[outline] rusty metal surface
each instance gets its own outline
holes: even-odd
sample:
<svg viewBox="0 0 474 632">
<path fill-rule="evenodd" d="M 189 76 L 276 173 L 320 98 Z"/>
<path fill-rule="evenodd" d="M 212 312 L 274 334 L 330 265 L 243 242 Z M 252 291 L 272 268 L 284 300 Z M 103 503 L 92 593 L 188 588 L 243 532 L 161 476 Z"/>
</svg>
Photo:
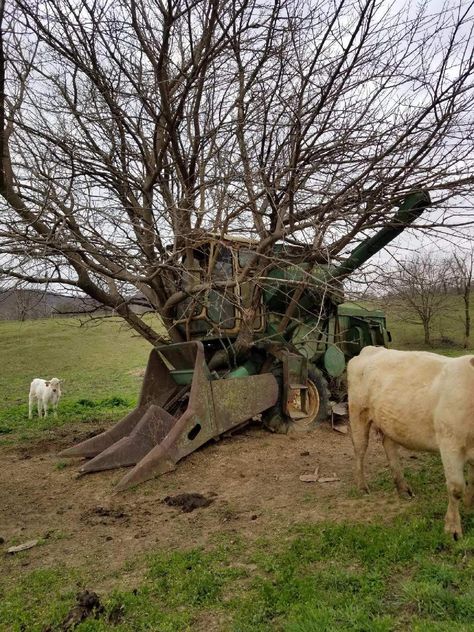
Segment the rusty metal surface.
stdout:
<svg viewBox="0 0 474 632">
<path fill-rule="evenodd" d="M 156 405 L 162 407 L 178 392 L 180 387 L 173 380 L 166 365 L 155 349 L 150 354 L 137 407 L 119 422 L 109 430 L 69 448 L 61 452 L 58 456 L 65 457 L 80 457 L 89 458 L 94 457 L 124 437 L 129 435 L 140 421 L 150 405 Z"/>
<path fill-rule="evenodd" d="M 151 352 L 138 407 L 107 432 L 62 452 L 61 456 L 78 456 L 95 457 L 80 468 L 80 474 L 125 466 L 135 465 L 122 479 L 115 490 L 120 491 L 173 469 L 178 461 L 210 440 L 246 421 L 275 404 L 278 398 L 278 384 L 274 376 L 268 373 L 240 378 L 214 380 L 206 364 L 203 345 L 199 340 L 159 348 Z M 175 383 L 170 372 L 173 368 L 182 370 L 193 369 L 193 377 L 187 402 L 186 388 Z"/>
<path fill-rule="evenodd" d="M 214 381 L 211 385 L 215 409 L 216 424 L 218 433 L 220 434 L 238 425 L 274 405 L 278 397 L 278 385 L 275 378 L 271 373 L 263 374 L 235 379 Z"/>
<path fill-rule="evenodd" d="M 306 392 L 304 391 L 306 399 L 305 404 L 305 408 L 306 414 L 293 417 L 291 426 L 287 429 L 289 433 L 296 433 L 307 432 L 314 428 L 315 420 L 319 411 L 320 405 L 320 399 L 318 389 L 311 379 L 308 379 Z"/>
<path fill-rule="evenodd" d="M 158 443 L 166 436 L 175 422 L 175 418 L 162 408 L 152 404 L 143 415 L 138 423 L 130 434 L 122 438 L 82 466 L 79 470 L 81 474 L 108 469 L 113 469 L 119 467 L 135 465 Z"/>
<path fill-rule="evenodd" d="M 195 342 L 196 348 L 194 375 L 190 395 L 188 408 L 175 423 L 166 437 L 151 450 L 118 484 L 117 491 L 136 485 L 157 475 L 162 474 L 173 469 L 178 461 L 188 455 L 213 438 L 238 425 L 273 405 L 278 397 L 278 384 L 273 375 L 267 374 L 236 379 L 212 381 L 205 361 L 203 343 Z"/>
</svg>

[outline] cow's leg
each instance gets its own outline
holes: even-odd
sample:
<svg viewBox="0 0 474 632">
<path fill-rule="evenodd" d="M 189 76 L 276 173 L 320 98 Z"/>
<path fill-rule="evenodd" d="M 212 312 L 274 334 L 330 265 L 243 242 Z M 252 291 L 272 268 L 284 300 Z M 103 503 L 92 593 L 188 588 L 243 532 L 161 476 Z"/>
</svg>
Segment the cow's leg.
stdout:
<svg viewBox="0 0 474 632">
<path fill-rule="evenodd" d="M 399 494 L 402 496 L 413 496 L 413 492 L 406 481 L 401 467 L 398 450 L 399 446 L 391 439 L 386 435 L 383 436 L 383 445 L 391 471 L 392 471 L 393 479 Z"/>
<path fill-rule="evenodd" d="M 57 403 L 55 404 L 53 404 L 53 409 L 54 417 L 57 418 Z"/>
<path fill-rule="evenodd" d="M 33 414 L 32 414 L 34 399 L 34 397 L 32 393 L 30 393 L 29 396 L 29 419 L 32 419 Z"/>
<path fill-rule="evenodd" d="M 368 445 L 371 422 L 368 422 L 367 413 L 363 411 L 357 405 L 349 405 L 351 434 L 355 456 L 355 477 L 358 488 L 363 491 L 369 492 L 367 484 L 365 480 L 364 471 L 364 459 Z"/>
<path fill-rule="evenodd" d="M 38 417 L 42 418 L 42 402 L 40 398 L 38 398 L 37 401 L 37 405 Z"/>
<path fill-rule="evenodd" d="M 474 462 L 470 461 L 467 464 L 466 486 L 464 496 L 464 505 L 469 508 L 474 506 Z"/>
<path fill-rule="evenodd" d="M 448 507 L 445 519 L 445 531 L 452 535 L 455 540 L 462 536 L 462 530 L 459 510 L 459 506 L 465 486 L 464 473 L 464 459 L 461 451 L 450 444 L 441 442 L 440 445 L 440 452 L 443 464 L 448 493 Z"/>
</svg>

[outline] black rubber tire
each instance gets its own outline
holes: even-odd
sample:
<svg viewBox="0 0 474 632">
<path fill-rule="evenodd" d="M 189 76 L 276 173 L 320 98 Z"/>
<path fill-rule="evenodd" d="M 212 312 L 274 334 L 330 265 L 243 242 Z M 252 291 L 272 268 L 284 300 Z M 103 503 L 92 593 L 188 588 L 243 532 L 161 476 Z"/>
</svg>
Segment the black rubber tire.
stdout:
<svg viewBox="0 0 474 632">
<path fill-rule="evenodd" d="M 318 392 L 319 400 L 319 405 L 318 412 L 312 420 L 307 418 L 300 420 L 293 420 L 288 422 L 288 428 L 287 432 L 294 433 L 311 432 L 321 422 L 327 420 L 330 414 L 330 393 L 328 384 L 321 371 L 315 367 L 311 367 L 308 371 L 308 380 L 310 380 Z"/>
<path fill-rule="evenodd" d="M 308 378 L 312 381 L 318 392 L 320 402 L 318 412 L 312 421 L 303 421 L 302 428 L 298 428 L 298 421 L 291 421 L 282 415 L 281 406 L 280 402 L 264 413 L 263 418 L 263 422 L 266 428 L 271 431 L 280 434 L 309 431 L 313 430 L 319 423 L 328 419 L 330 415 L 330 393 L 327 380 L 324 377 L 322 373 L 318 368 L 311 366 L 308 371 Z M 282 378 L 279 378 L 279 382 L 280 392 L 283 392 Z"/>
<path fill-rule="evenodd" d="M 329 418 L 331 413 L 330 402 L 331 397 L 327 381 L 320 370 L 314 367 L 311 367 L 308 372 L 308 376 L 315 385 L 319 393 L 320 403 L 319 409 L 313 423 L 316 424 L 320 422 L 325 421 Z"/>
</svg>

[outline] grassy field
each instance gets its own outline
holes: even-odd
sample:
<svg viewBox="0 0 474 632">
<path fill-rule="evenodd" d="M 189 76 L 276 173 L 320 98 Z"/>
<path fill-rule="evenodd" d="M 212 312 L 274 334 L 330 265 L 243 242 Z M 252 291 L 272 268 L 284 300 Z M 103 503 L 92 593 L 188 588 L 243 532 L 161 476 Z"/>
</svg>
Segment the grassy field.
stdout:
<svg viewBox="0 0 474 632">
<path fill-rule="evenodd" d="M 410 321 L 414 319 L 412 313 L 406 313 L 403 319 L 400 312 L 384 305 L 379 305 L 386 311 L 388 326 L 391 331 L 393 339 L 393 347 L 403 349 L 425 349 L 449 355 L 459 355 L 463 341 L 464 323 L 464 309 L 461 297 L 453 296 L 448 299 L 446 309 L 433 318 L 432 329 L 432 347 L 425 347 L 423 340 L 423 330 L 421 325 Z M 474 296 L 470 304 L 471 314 L 474 314 Z M 470 350 L 474 345 L 474 332 L 470 342 Z"/>
<path fill-rule="evenodd" d="M 82 326 L 79 320 L 71 319 L 51 319 L 42 321 L 0 322 L 0 344 L 2 363 L 0 369 L 0 434 L 5 438 L 13 431 L 23 437 L 31 436 L 31 433 L 74 421 L 111 421 L 120 418 L 136 401 L 141 384 L 140 372 L 146 365 L 150 347 L 147 342 L 131 334 L 118 319 L 113 318 Z M 59 418 L 55 420 L 51 414 L 47 419 L 38 420 L 36 413 L 33 422 L 28 422 L 28 390 L 31 379 L 35 377 L 51 378 L 55 376 L 65 380 Z"/>
<path fill-rule="evenodd" d="M 467 536 L 455 544 L 443 534 L 442 523 L 446 502 L 441 465 L 436 457 L 426 457 L 421 468 L 408 474 L 413 487 L 422 493 L 393 520 L 388 521 L 381 515 L 369 516 L 366 521 L 354 520 L 350 514 L 341 522 L 302 523 L 252 540 L 237 530 L 209 538 L 205 545 L 171 550 L 160 542 L 143 555 L 127 560 L 122 573 L 134 577 L 134 587 L 124 588 L 120 573 L 112 574 L 104 567 L 99 578 L 92 576 L 87 564 L 46 566 L 28 569 L 28 551 L 18 554 L 0 578 L 0 631 L 52 632 L 67 629 L 61 624 L 73 606 L 76 592 L 98 580 L 109 588 L 100 594 L 105 610 L 74 627 L 79 632 L 114 630 L 118 632 L 208 630 L 243 632 L 383 631 L 454 632 L 474 630 L 474 519 L 466 515 L 462 518 Z M 88 427 L 120 418 L 134 403 L 140 388 L 139 372 L 146 364 L 149 347 L 112 319 L 91 327 L 79 327 L 77 320 L 58 320 L 0 323 L 0 347 L 2 351 L 0 370 L 0 438 L 6 451 L 19 441 L 32 441 L 46 431 L 53 435 L 56 427 L 74 423 Z M 30 378 L 55 376 L 66 379 L 58 419 L 27 421 L 27 395 Z M 395 347 L 421 348 L 422 329 L 392 320 L 390 324 Z M 378 499 L 394 495 L 387 471 L 382 472 L 371 489 Z M 461 340 L 459 321 L 451 318 L 449 328 L 443 325 L 444 339 Z M 440 345 L 436 350 L 451 354 L 464 353 L 459 347 Z M 357 493 L 349 489 L 342 501 Z"/>
<path fill-rule="evenodd" d="M 445 540 L 439 527 L 440 506 L 434 494 L 424 501 L 425 508 L 414 511 L 390 525 L 332 524 L 298 525 L 284 543 L 269 536 L 248 547 L 246 541 L 235 536 L 232 541 L 215 543 L 207 550 L 151 551 L 144 560 L 134 560 L 142 568 L 143 578 L 136 589 L 111 591 L 104 601 L 105 611 L 96 619 L 89 619 L 75 628 L 81 632 L 115 630 L 119 632 L 204 630 L 206 621 L 212 624 L 211 630 L 232 630 L 236 632 L 265 632 L 275 630 L 291 632 L 328 632 L 339 631 L 382 632 L 411 630 L 421 632 L 460 632 L 474 629 L 474 537 L 455 544 Z M 3 592 L 0 604 L 0 629 L 37 631 L 63 629 L 56 626 L 65 618 L 74 601 L 74 595 L 87 574 L 84 570 L 61 567 L 24 573 L 14 587 Z M 437 513 L 437 522 L 432 521 L 433 507 Z"/>
</svg>

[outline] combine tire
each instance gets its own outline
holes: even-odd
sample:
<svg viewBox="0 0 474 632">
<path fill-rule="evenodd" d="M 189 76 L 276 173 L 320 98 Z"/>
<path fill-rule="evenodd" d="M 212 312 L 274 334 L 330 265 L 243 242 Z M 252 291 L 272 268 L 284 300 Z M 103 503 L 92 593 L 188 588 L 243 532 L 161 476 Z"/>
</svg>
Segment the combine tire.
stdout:
<svg viewBox="0 0 474 632">
<path fill-rule="evenodd" d="M 315 424 L 328 419 L 331 413 L 330 402 L 331 398 L 328 383 L 321 373 L 318 369 L 310 369 L 309 374 L 309 378 L 318 390 L 319 398 L 319 409 L 314 419 Z"/>
<path fill-rule="evenodd" d="M 310 431 L 314 429 L 321 421 L 325 421 L 330 415 L 330 393 L 327 382 L 320 371 L 315 368 L 311 368 L 308 373 L 309 415 L 306 417 L 289 421 L 282 413 L 280 403 L 273 407 L 264 414 L 264 425 L 273 432 L 280 433 L 297 433 Z"/>
<path fill-rule="evenodd" d="M 288 426 L 288 432 L 303 432 L 313 430 L 318 423 L 327 419 L 329 415 L 330 409 L 329 405 L 330 395 L 327 382 L 318 369 L 311 369 L 308 373 L 308 385 L 309 407 L 309 413 L 307 417 L 291 420 Z"/>
</svg>

